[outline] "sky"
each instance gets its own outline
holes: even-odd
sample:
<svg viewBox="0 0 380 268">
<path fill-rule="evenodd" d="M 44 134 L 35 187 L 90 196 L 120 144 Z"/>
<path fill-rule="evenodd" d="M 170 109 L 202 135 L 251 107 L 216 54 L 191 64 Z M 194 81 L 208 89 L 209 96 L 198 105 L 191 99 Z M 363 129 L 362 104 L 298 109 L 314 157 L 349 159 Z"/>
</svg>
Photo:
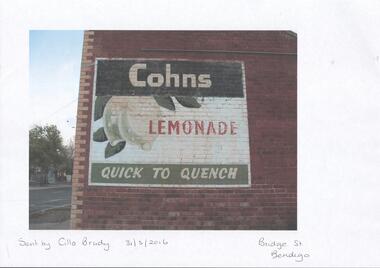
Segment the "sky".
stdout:
<svg viewBox="0 0 380 268">
<path fill-rule="evenodd" d="M 83 39 L 83 31 L 45 30 L 30 30 L 29 35 L 29 92 L 31 111 L 30 119 L 31 117 L 30 127 L 36 125 L 56 124 L 61 133 L 65 145 L 72 139 L 74 141 L 76 121 L 76 116 L 79 87 L 81 58 Z"/>
</svg>

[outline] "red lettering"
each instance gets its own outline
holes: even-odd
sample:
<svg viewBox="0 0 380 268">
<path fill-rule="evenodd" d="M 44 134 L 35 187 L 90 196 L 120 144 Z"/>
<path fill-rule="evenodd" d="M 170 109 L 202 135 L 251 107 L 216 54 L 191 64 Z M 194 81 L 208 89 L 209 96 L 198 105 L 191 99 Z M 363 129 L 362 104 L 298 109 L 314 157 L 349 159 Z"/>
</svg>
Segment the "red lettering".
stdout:
<svg viewBox="0 0 380 268">
<path fill-rule="evenodd" d="M 171 121 L 168 121 L 168 134 L 173 134 L 171 133 L 175 131 L 178 136 L 179 134 L 179 121 L 174 121 L 174 124 L 173 121 L 169 120 Z"/>
<path fill-rule="evenodd" d="M 187 120 L 185 122 L 184 120 L 182 127 L 183 125 L 183 130 L 184 134 L 188 135 L 189 134 L 192 132 L 192 126 L 191 121 Z M 187 123 L 188 127 L 186 129 L 186 125 Z"/>
<path fill-rule="evenodd" d="M 151 119 L 150 121 L 149 119 L 149 134 L 156 134 L 156 132 L 153 132 L 153 129 L 152 124 L 153 124 Z"/>
<path fill-rule="evenodd" d="M 224 122 L 220 121 L 218 125 L 218 127 L 219 135 L 223 135 L 226 134 L 227 130 L 227 124 Z"/>
<path fill-rule="evenodd" d="M 204 132 L 204 121 L 195 121 L 195 134 L 198 135 L 199 131 L 203 136 Z"/>
<path fill-rule="evenodd" d="M 165 134 L 164 129 L 165 129 L 165 125 L 162 124 L 166 121 L 162 120 L 159 120 L 158 123 L 158 134 Z"/>
<path fill-rule="evenodd" d="M 237 129 L 236 122 L 232 121 L 230 122 L 231 134 L 232 135 L 236 135 L 237 134 L 235 130 Z"/>
<path fill-rule="evenodd" d="M 171 135 L 175 133 L 177 135 L 183 134 L 186 135 L 225 135 L 228 133 L 231 135 L 237 135 L 238 124 L 234 121 L 227 122 L 221 121 L 214 121 L 192 120 L 187 120 L 183 121 L 175 120 L 177 121 L 165 120 L 158 120 L 155 124 L 152 119 L 148 121 L 148 133 L 151 135 L 157 134 L 162 135 L 166 134 Z"/>
<path fill-rule="evenodd" d="M 214 127 L 213 122 L 209 122 L 207 133 L 207 135 L 210 135 L 212 129 L 212 133 L 215 134 L 216 134 L 215 128 Z"/>
</svg>

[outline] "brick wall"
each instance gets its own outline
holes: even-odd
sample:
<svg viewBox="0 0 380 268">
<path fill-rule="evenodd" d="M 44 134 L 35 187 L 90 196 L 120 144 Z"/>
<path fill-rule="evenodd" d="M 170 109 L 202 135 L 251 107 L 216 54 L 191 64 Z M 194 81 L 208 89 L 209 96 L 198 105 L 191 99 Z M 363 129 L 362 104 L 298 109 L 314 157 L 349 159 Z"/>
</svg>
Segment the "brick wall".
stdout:
<svg viewBox="0 0 380 268">
<path fill-rule="evenodd" d="M 84 39 L 77 120 L 73 182 L 72 209 L 72 228 L 77 229 L 252 229 L 297 229 L 297 56 L 280 53 L 297 53 L 297 40 L 294 34 L 283 31 L 222 32 L 132 31 L 85 31 Z M 110 58 L 152 58 L 206 60 L 236 60 L 243 61 L 245 66 L 252 178 L 252 186 L 248 188 L 175 188 L 117 187 L 88 186 L 88 169 L 94 64 L 95 57 Z M 214 50 L 276 52 L 271 54 L 237 53 L 179 52 L 156 52 L 141 50 L 145 48 L 191 50 Z"/>
</svg>

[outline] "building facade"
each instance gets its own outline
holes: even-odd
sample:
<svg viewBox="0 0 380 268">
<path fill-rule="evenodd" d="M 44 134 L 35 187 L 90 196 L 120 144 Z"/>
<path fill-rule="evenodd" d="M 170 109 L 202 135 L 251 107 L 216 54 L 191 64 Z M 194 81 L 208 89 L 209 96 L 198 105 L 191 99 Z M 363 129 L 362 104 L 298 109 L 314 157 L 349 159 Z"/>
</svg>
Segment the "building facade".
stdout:
<svg viewBox="0 0 380 268">
<path fill-rule="evenodd" d="M 85 31 L 78 106 L 73 178 L 71 223 L 73 229 L 118 229 L 241 230 L 297 230 L 297 36 L 289 31 Z"/>
</svg>

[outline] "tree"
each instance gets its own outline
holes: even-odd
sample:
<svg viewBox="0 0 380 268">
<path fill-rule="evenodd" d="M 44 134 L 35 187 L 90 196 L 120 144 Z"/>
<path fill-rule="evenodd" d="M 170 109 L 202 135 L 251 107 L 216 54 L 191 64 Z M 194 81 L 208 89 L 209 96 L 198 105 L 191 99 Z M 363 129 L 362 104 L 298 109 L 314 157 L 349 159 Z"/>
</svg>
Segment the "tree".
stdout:
<svg viewBox="0 0 380 268">
<path fill-rule="evenodd" d="M 43 183 L 47 183 L 47 175 L 50 168 L 54 168 L 55 172 L 59 170 L 66 167 L 66 154 L 65 149 L 62 142 L 62 137 L 59 131 L 55 125 L 51 125 L 41 126 L 35 125 L 29 132 L 29 159 L 30 171 L 37 168 L 41 170 L 43 175 Z"/>
<path fill-rule="evenodd" d="M 66 174 L 72 174 L 73 162 L 74 161 L 75 145 L 73 139 L 70 139 L 69 144 L 65 146 L 66 164 Z"/>
</svg>

